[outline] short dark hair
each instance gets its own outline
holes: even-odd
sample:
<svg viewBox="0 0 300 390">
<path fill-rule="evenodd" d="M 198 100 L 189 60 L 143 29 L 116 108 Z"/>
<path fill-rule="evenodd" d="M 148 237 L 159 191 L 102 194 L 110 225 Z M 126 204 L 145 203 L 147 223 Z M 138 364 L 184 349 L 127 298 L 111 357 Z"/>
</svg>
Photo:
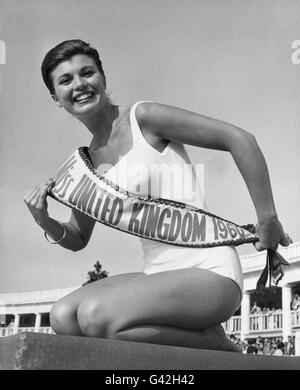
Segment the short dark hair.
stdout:
<svg viewBox="0 0 300 390">
<path fill-rule="evenodd" d="M 64 61 L 68 60 L 75 55 L 79 54 L 83 54 L 89 56 L 94 60 L 97 67 L 103 78 L 104 85 L 106 88 L 106 79 L 100 58 L 97 50 L 91 46 L 87 43 L 79 39 L 75 39 L 71 40 L 67 40 L 62 42 L 47 52 L 42 63 L 41 68 L 42 77 L 44 82 L 51 94 L 54 94 L 54 89 L 53 82 L 51 77 L 51 73 L 58 65 Z"/>
</svg>

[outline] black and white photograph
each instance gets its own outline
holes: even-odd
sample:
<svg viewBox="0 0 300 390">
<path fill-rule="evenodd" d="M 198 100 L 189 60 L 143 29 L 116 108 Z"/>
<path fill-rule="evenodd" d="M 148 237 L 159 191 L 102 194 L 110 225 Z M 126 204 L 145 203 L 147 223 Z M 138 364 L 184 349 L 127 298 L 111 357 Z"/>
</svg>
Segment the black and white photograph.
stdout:
<svg viewBox="0 0 300 390">
<path fill-rule="evenodd" d="M 300 177 L 300 0 L 0 0 L 0 150 L 1 172 L 0 201 L 0 371 L 22 370 L 101 371 L 99 383 L 141 387 L 151 384 L 200 384 L 199 370 L 300 370 Z"/>
</svg>

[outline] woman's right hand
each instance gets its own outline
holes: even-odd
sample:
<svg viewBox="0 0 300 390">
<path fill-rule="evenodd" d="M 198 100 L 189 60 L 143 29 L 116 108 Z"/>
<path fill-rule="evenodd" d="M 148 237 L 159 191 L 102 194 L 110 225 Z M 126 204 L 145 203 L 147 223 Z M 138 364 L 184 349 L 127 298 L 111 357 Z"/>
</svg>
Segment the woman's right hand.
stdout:
<svg viewBox="0 0 300 390">
<path fill-rule="evenodd" d="M 49 219 L 48 208 L 47 197 L 49 188 L 55 184 L 54 180 L 51 177 L 47 182 L 43 182 L 35 187 L 24 196 L 24 201 L 37 224 L 41 225 Z"/>
<path fill-rule="evenodd" d="M 259 241 L 254 244 L 255 248 L 259 251 L 268 250 L 266 249 L 271 249 L 275 251 L 277 250 L 279 244 L 282 246 L 289 246 L 293 242 L 287 233 L 285 233 L 281 224 L 277 217 L 261 222 L 256 225 L 256 232 L 259 237 Z"/>
</svg>

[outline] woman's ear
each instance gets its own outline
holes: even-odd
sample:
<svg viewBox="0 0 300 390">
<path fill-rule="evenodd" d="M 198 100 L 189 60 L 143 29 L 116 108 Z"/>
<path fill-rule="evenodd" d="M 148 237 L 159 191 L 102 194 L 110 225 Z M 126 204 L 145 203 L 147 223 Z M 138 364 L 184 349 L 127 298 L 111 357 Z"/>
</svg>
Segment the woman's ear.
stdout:
<svg viewBox="0 0 300 390">
<path fill-rule="evenodd" d="M 101 74 L 102 80 L 105 90 L 107 89 L 107 86 L 106 79 L 105 75 Z"/>
<path fill-rule="evenodd" d="M 62 108 L 63 107 L 59 100 L 58 99 L 55 94 L 51 94 L 51 96 L 54 102 L 56 103 L 58 107 Z"/>
</svg>

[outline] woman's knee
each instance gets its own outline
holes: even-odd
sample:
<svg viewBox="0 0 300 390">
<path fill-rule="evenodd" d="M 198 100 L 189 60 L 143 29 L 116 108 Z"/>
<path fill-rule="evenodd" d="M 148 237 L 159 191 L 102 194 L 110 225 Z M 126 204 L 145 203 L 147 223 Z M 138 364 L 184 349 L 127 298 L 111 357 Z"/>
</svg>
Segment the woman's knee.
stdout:
<svg viewBox="0 0 300 390">
<path fill-rule="evenodd" d="M 116 338 L 118 326 L 117 327 L 118 317 L 112 305 L 106 300 L 98 301 L 94 299 L 88 299 L 82 303 L 79 307 L 77 312 L 77 316 L 78 324 L 84 336 L 93 337 L 108 338 L 112 339 Z"/>
<path fill-rule="evenodd" d="M 51 326 L 57 334 L 74 334 L 74 329 L 76 330 L 75 333 L 79 333 L 77 331 L 78 328 L 76 315 L 77 309 L 74 305 L 65 300 L 61 300 L 53 304 L 50 313 L 50 324 Z"/>
<path fill-rule="evenodd" d="M 238 308 L 239 308 L 241 299 L 241 291 L 240 289 L 234 282 L 230 281 L 231 282 L 231 286 L 225 290 L 224 288 L 224 296 L 222 300 L 220 300 L 220 306 L 221 322 L 225 322 L 226 321 L 231 317 L 232 317 Z"/>
</svg>

